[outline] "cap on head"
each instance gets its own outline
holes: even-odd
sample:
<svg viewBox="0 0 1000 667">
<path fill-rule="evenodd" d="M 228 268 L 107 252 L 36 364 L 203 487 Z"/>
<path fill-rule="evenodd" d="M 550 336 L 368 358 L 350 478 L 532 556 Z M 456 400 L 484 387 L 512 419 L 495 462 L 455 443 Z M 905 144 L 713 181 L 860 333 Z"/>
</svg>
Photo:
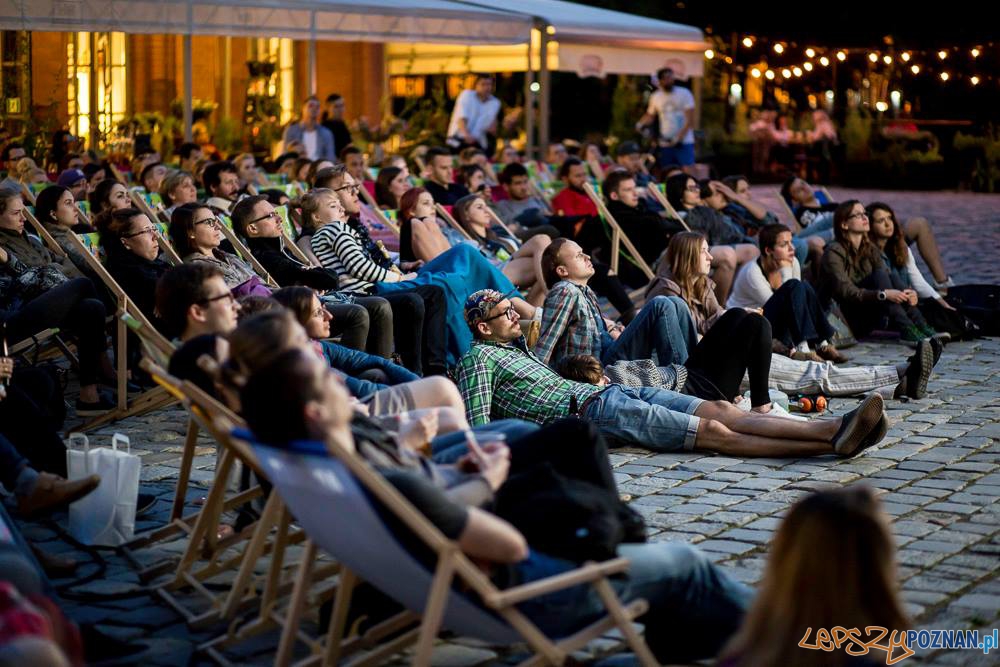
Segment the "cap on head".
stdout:
<svg viewBox="0 0 1000 667">
<path fill-rule="evenodd" d="M 80 169 L 65 169 L 60 175 L 57 181 L 58 186 L 69 187 L 83 180 L 87 180 L 85 174 Z"/>
<path fill-rule="evenodd" d="M 641 152 L 640 146 L 635 141 L 625 141 L 618 146 L 616 152 L 616 156 L 619 157 L 627 155 L 636 154 Z"/>
<path fill-rule="evenodd" d="M 514 294 L 516 290 L 505 295 L 499 291 L 491 289 L 484 289 L 475 292 L 468 297 L 464 306 L 464 311 L 465 319 L 469 327 L 474 331 L 477 325 L 487 319 L 491 311 L 500 303 Z"/>
</svg>

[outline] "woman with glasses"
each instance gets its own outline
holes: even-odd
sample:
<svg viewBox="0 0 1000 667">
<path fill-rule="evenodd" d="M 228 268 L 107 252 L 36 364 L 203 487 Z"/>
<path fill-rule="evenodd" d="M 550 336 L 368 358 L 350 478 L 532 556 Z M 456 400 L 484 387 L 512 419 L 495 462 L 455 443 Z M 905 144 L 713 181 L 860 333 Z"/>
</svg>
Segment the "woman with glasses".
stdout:
<svg viewBox="0 0 1000 667">
<path fill-rule="evenodd" d="M 703 196 L 713 194 L 709 185 L 704 190 L 695 179 L 685 174 L 677 174 L 666 180 L 666 195 L 669 202 L 692 231 L 702 232 L 708 240 L 712 257 L 712 275 L 715 285 L 715 294 L 718 301 L 724 303 L 728 297 L 737 271 L 740 266 L 757 258 L 760 252 L 754 244 L 745 242 L 746 238 L 738 227 L 727 223 L 720 213 L 712 208 L 703 200 Z"/>
<path fill-rule="evenodd" d="M 220 248 L 223 238 L 218 219 L 208 207 L 197 203 L 188 203 L 180 206 L 173 212 L 169 229 L 171 241 L 175 250 L 185 263 L 202 262 L 214 265 L 222 271 L 225 282 L 237 298 L 248 296 L 269 296 L 271 291 L 254 271 L 250 264 L 233 254 L 224 251 Z"/>
<path fill-rule="evenodd" d="M 113 278 L 146 317 L 155 322 L 155 293 L 157 281 L 171 266 L 159 258 L 160 250 L 157 238 L 157 229 L 145 214 L 133 207 L 112 212 L 101 231 L 101 243 L 107 255 L 106 267 Z"/>
<path fill-rule="evenodd" d="M 911 289 L 895 289 L 879 248 L 869 239 L 870 221 L 864 206 L 858 200 L 849 200 L 839 204 L 834 213 L 834 242 L 826 246 L 821 266 L 819 288 L 820 297 L 826 303 L 835 298 L 856 336 L 864 336 L 877 329 L 891 329 L 900 333 L 903 341 L 915 343 L 936 334 L 916 307 L 918 293 Z"/>
</svg>

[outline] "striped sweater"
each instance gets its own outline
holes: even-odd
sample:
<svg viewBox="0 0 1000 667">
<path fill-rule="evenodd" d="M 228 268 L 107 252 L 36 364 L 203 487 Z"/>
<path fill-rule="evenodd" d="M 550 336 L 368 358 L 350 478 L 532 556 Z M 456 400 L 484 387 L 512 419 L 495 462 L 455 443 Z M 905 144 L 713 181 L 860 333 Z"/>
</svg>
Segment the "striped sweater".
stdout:
<svg viewBox="0 0 1000 667">
<path fill-rule="evenodd" d="M 323 266 L 336 272 L 339 278 L 340 292 L 371 294 L 375 283 L 382 282 L 398 282 L 401 277 L 400 273 L 382 267 L 370 259 L 363 246 L 357 233 L 344 222 L 337 221 L 322 226 L 313 234 L 310 245 L 313 252 Z"/>
</svg>

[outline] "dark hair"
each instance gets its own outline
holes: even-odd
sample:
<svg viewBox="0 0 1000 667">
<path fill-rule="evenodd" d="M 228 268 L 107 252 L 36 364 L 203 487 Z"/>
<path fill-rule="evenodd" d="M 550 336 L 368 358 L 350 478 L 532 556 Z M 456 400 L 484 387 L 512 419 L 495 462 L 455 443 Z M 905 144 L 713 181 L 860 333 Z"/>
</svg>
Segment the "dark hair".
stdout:
<svg viewBox="0 0 1000 667">
<path fill-rule="evenodd" d="M 22 196 L 20 191 L 7 187 L 0 187 L 0 214 L 6 212 L 8 203 L 11 200 L 16 198 L 20 199 Z"/>
<path fill-rule="evenodd" d="M 49 185 L 37 195 L 35 206 L 35 216 L 38 221 L 42 223 L 51 223 L 56 221 L 54 215 L 58 205 L 59 200 L 69 189 L 59 185 Z"/>
<path fill-rule="evenodd" d="M 604 376 L 604 370 L 599 360 L 590 355 L 582 354 L 565 356 L 555 364 L 554 369 L 560 376 L 569 380 L 591 384 L 600 384 Z"/>
<path fill-rule="evenodd" d="M 734 191 L 736 191 L 738 185 L 740 181 L 746 181 L 749 185 L 749 179 L 744 175 L 740 174 L 736 174 L 727 176 L 722 179 L 722 183 Z"/>
<path fill-rule="evenodd" d="M 487 73 L 481 72 L 475 74 L 475 78 L 474 85 L 480 81 L 485 79 L 488 80 L 494 80 L 494 75 Z"/>
<path fill-rule="evenodd" d="M 460 151 L 459 156 L 460 160 L 470 161 L 478 155 L 487 156 L 484 150 L 478 146 L 468 146 Z"/>
<path fill-rule="evenodd" d="M 24 149 L 23 143 L 13 141 L 6 144 L 3 149 L 3 161 L 5 162 L 9 161 L 9 155 L 12 150 L 17 149 Z"/>
<path fill-rule="evenodd" d="M 228 335 L 230 346 L 230 357 L 220 368 L 221 381 L 225 386 L 236 390 L 245 385 L 248 377 L 258 369 L 266 366 L 289 349 L 289 336 L 294 327 L 299 326 L 291 312 L 284 308 L 261 313 L 240 321 L 236 329 Z"/>
<path fill-rule="evenodd" d="M 445 156 L 452 160 L 452 154 L 447 148 L 441 147 L 431 147 L 425 152 L 424 159 L 426 164 L 430 164 L 436 157 Z"/>
<path fill-rule="evenodd" d="M 411 214 L 417 203 L 420 195 L 428 191 L 422 187 L 414 187 L 406 191 L 400 199 L 399 204 L 398 215 L 401 222 L 405 220 L 414 217 Z"/>
<path fill-rule="evenodd" d="M 304 328 L 312 315 L 312 302 L 313 298 L 316 294 L 315 290 L 309 287 L 301 286 L 291 286 L 281 288 L 273 292 L 271 298 L 289 310 L 294 315 L 296 319 Z"/>
<path fill-rule="evenodd" d="M 564 237 L 560 237 L 553 240 L 544 250 L 540 259 L 541 272 L 546 285 L 550 289 L 558 282 L 563 279 L 557 274 L 556 269 L 563 265 L 559 259 L 559 253 L 564 245 L 571 240 Z"/>
<path fill-rule="evenodd" d="M 575 157 L 568 157 L 561 165 L 557 175 L 559 179 L 564 179 L 568 177 L 571 167 L 579 165 L 584 165 L 583 161 Z"/>
<path fill-rule="evenodd" d="M 664 75 L 668 74 L 674 75 L 674 70 L 670 67 L 663 67 L 658 69 L 656 73 L 657 80 L 661 79 Z"/>
<path fill-rule="evenodd" d="M 330 103 L 335 102 L 341 99 L 343 99 L 342 95 L 335 93 L 330 93 L 326 99 L 326 103 Z"/>
<path fill-rule="evenodd" d="M 346 156 L 354 154 L 362 154 L 362 151 L 356 145 L 352 144 L 347 144 L 341 151 L 339 155 L 340 162 L 346 162 Z"/>
<path fill-rule="evenodd" d="M 795 203 L 792 201 L 790 192 L 792 184 L 798 179 L 799 176 L 791 175 L 783 182 L 780 189 L 780 193 L 782 197 L 791 207 Z"/>
<path fill-rule="evenodd" d="M 835 240 L 843 246 L 848 256 L 849 261 L 853 264 L 857 262 L 861 257 L 873 252 L 873 248 L 867 234 L 862 235 L 861 243 L 857 249 L 854 248 L 847 236 L 847 232 L 841 225 L 847 222 L 851 215 L 852 209 L 861 202 L 855 199 L 849 199 L 839 204 L 834 212 L 833 224 Z"/>
<path fill-rule="evenodd" d="M 681 174 L 676 174 L 667 179 L 665 188 L 668 201 L 674 209 L 679 212 L 685 210 L 683 202 L 683 198 L 687 185 L 688 180 L 697 180 L 686 173 Z"/>
<path fill-rule="evenodd" d="M 712 196 L 716 193 L 711 186 L 711 181 L 708 179 L 704 179 L 697 181 L 700 189 L 699 195 L 703 200 Z"/>
<path fill-rule="evenodd" d="M 887 212 L 892 220 L 893 226 L 892 236 L 886 241 L 885 253 L 892 265 L 898 268 L 904 268 L 907 263 L 909 250 L 900 225 L 893 210 L 888 204 L 881 202 L 874 202 L 865 207 L 870 223 L 869 236 L 874 243 L 874 228 L 871 224 L 876 212 L 880 210 Z"/>
<path fill-rule="evenodd" d="M 606 174 L 605 178 L 602 184 L 602 191 L 605 197 L 610 201 L 612 193 L 617 193 L 623 182 L 630 180 L 634 180 L 634 176 L 627 170 L 622 168 L 618 168 L 612 170 Z"/>
<path fill-rule="evenodd" d="M 480 165 L 472 164 L 460 166 L 457 175 L 456 182 L 461 185 L 469 189 L 469 184 L 472 178 L 476 173 L 481 172 L 485 175 L 485 170 Z"/>
<path fill-rule="evenodd" d="M 244 198 L 235 204 L 231 212 L 231 219 L 234 232 L 239 236 L 243 238 L 247 238 L 247 234 L 246 230 L 252 216 L 254 207 L 260 202 L 267 201 L 267 196 L 259 195 Z"/>
<path fill-rule="evenodd" d="M 173 246 L 178 255 L 182 258 L 197 251 L 191 237 L 194 232 L 195 215 L 197 211 L 204 209 L 212 213 L 211 209 L 207 204 L 193 202 L 178 206 L 172 213 L 168 231 Z"/>
<path fill-rule="evenodd" d="M 140 174 L 139 183 L 145 186 L 145 179 L 148 174 L 152 171 L 152 169 L 163 164 L 162 162 L 152 162 L 144 166 L 144 167 Z"/>
<path fill-rule="evenodd" d="M 290 349 L 277 356 L 268 364 L 251 373 L 240 391 L 241 407 L 249 428 L 260 441 L 270 444 L 283 444 L 297 440 L 306 440 L 309 434 L 303 414 L 306 404 L 321 397 L 321 386 L 316 380 L 316 361 L 300 349 Z"/>
<path fill-rule="evenodd" d="M 276 207 L 281 205 L 281 198 L 287 198 L 291 199 L 286 192 L 278 189 L 270 188 L 268 189 L 260 190 L 259 195 L 266 197 L 267 201 Z"/>
<path fill-rule="evenodd" d="M 94 219 L 95 226 L 99 231 L 101 244 L 109 255 L 125 250 L 120 240 L 131 231 L 132 222 L 135 218 L 147 215 L 142 211 L 133 207 L 111 211 L 106 211 L 100 216 Z"/>
<path fill-rule="evenodd" d="M 91 162 L 83 166 L 82 171 L 88 183 L 92 177 L 99 172 L 104 172 L 105 176 L 108 177 L 107 168 L 102 164 L 95 163 Z"/>
<path fill-rule="evenodd" d="M 316 174 L 312 186 L 314 189 L 323 188 L 332 188 L 332 181 L 342 179 L 346 171 L 346 165 L 342 162 L 331 167 L 329 167 L 319 170 Z"/>
<path fill-rule="evenodd" d="M 508 163 L 498 176 L 499 182 L 504 185 L 509 185 L 515 177 L 525 177 L 529 175 L 527 169 L 522 164 L 514 162 L 516 163 Z"/>
<path fill-rule="evenodd" d="M 187 327 L 187 313 L 192 305 L 203 303 L 210 296 L 204 284 L 212 277 L 223 277 L 222 271 L 215 266 L 202 262 L 189 263 L 170 267 L 159 279 L 156 288 L 156 309 L 163 327 L 163 333 L 172 339 L 181 336 Z"/>
<path fill-rule="evenodd" d="M 283 309 L 283 306 L 273 298 L 265 296 L 251 294 L 238 299 L 240 309 L 237 317 L 239 323 L 255 315 L 262 313 Z"/>
<path fill-rule="evenodd" d="M 94 190 L 88 195 L 88 200 L 90 207 L 92 216 L 95 216 L 106 209 L 110 209 L 110 198 L 111 192 L 115 185 L 120 185 L 125 186 L 115 179 L 108 178 L 98 183 Z"/>
<path fill-rule="evenodd" d="M 377 204 L 392 209 L 399 208 L 399 202 L 394 194 L 390 190 L 391 183 L 402 171 L 399 167 L 383 167 L 379 172 L 375 185 L 375 199 Z"/>
<path fill-rule="evenodd" d="M 294 161 L 292 169 L 292 180 L 298 180 L 299 173 L 307 166 L 311 168 L 313 161 L 305 157 L 299 157 Z M 306 180 L 310 176 L 306 173 Z"/>
<path fill-rule="evenodd" d="M 201 146 L 199 144 L 192 142 L 185 142 L 180 145 L 177 152 L 179 157 L 184 160 L 190 159 L 191 155 L 197 150 L 201 150 Z"/>
<path fill-rule="evenodd" d="M 221 184 L 221 175 L 224 173 L 238 174 L 236 167 L 231 161 L 220 161 L 209 164 L 204 170 L 202 175 L 203 185 L 206 191 L 211 194 L 213 189 Z"/>
<path fill-rule="evenodd" d="M 773 248 L 776 244 L 779 237 L 782 233 L 787 233 L 791 234 L 791 230 L 785 225 L 777 223 L 762 226 L 758 233 L 758 243 L 760 251 L 758 262 L 765 274 L 776 269 L 777 267 L 770 265 L 770 261 L 765 251 L 769 248 Z"/>
<path fill-rule="evenodd" d="M 487 223 L 485 233 L 485 237 L 481 237 L 471 226 L 467 217 L 468 209 L 477 201 L 481 201 L 481 196 L 474 194 L 470 194 L 460 198 L 453 206 L 452 213 L 455 219 L 459 224 L 469 235 L 473 239 L 480 243 L 483 238 L 496 243 L 506 245 L 503 240 L 493 228 L 492 224 Z"/>
</svg>

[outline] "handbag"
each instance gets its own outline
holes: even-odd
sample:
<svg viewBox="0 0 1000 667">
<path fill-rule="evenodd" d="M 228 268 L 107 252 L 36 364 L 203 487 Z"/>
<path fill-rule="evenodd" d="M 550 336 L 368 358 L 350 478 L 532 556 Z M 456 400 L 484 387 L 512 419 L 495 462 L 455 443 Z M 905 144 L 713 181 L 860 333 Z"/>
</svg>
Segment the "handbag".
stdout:
<svg viewBox="0 0 1000 667">
<path fill-rule="evenodd" d="M 15 278 L 15 293 L 23 302 L 27 303 L 48 291 L 68 281 L 68 279 L 55 264 L 45 264 L 47 265 L 29 267 Z"/>
<path fill-rule="evenodd" d="M 100 447 L 90 448 L 88 436 L 78 433 L 71 433 L 69 439 L 70 445 L 67 450 L 68 479 L 73 480 L 97 473 L 101 478 L 101 483 L 93 492 L 71 504 L 69 508 L 69 534 L 86 545 L 119 546 L 131 540 L 134 534 L 135 520 L 141 462 L 139 456 L 131 454 L 129 437 L 118 433 L 113 435 L 111 448 Z M 119 449 L 119 444 L 123 445 L 124 451 Z"/>
</svg>

